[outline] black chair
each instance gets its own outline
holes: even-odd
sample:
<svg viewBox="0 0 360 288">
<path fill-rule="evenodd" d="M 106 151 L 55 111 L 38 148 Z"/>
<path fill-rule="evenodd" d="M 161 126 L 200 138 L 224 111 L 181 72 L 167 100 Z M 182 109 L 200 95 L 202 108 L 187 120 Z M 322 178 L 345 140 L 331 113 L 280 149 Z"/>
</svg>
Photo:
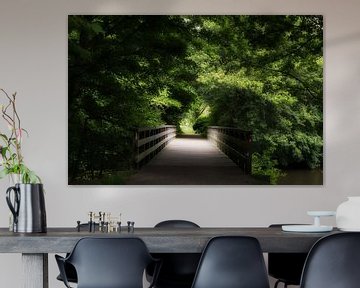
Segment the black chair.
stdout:
<svg viewBox="0 0 360 288">
<path fill-rule="evenodd" d="M 307 259 L 305 265 L 301 281 L 300 288 L 356 288 L 360 287 L 360 232 L 348 232 L 329 235 L 322 238 L 316 242 L 310 251 Z"/>
<path fill-rule="evenodd" d="M 65 269 L 65 273 L 67 277 L 68 282 L 75 283 L 77 283 L 77 274 L 75 269 L 74 266 L 69 263 L 65 262 L 64 265 Z M 89 224 L 87 223 L 83 223 L 79 225 L 82 230 L 84 229 L 88 230 L 89 228 Z M 59 274 L 56 279 L 63 282 L 63 280 L 61 274 Z M 97 223 L 95 223 L 95 229 L 97 229 L 99 228 L 99 224 Z M 69 255 L 69 253 L 67 253 L 66 256 L 67 258 Z"/>
<path fill-rule="evenodd" d="M 221 236 L 210 239 L 202 255 L 192 288 L 269 288 L 269 285 L 266 268 L 260 245 L 256 238 L 244 236 Z"/>
<path fill-rule="evenodd" d="M 81 288 L 99 287 L 104 288 L 143 288 L 143 275 L 144 271 L 148 265 L 156 261 L 149 253 L 145 243 L 139 238 L 104 238 L 83 238 L 78 241 L 73 250 L 68 257 L 64 258 L 58 255 L 55 256 L 60 272 L 60 274 L 66 287 L 70 287 L 65 270 L 65 262 L 73 265 L 76 270 L 78 283 L 76 287 Z M 159 265 L 157 265 L 154 273 L 154 281 L 159 269 Z M 153 288 L 153 283 L 149 286 Z"/>
<path fill-rule="evenodd" d="M 66 276 L 68 282 L 75 283 L 77 283 L 77 274 L 75 269 L 73 265 L 67 262 L 64 262 L 64 272 Z M 64 282 L 64 281 L 62 277 L 60 273 L 56 278 L 58 280 Z M 67 258 L 69 254 L 67 254 L 66 256 Z"/>
<path fill-rule="evenodd" d="M 162 260 L 162 266 L 155 284 L 155 288 L 190 288 L 192 284 L 196 271 L 201 255 L 196 253 L 158 253 L 152 255 L 155 257 Z M 200 228 L 198 225 L 190 221 L 184 220 L 167 220 L 159 223 L 154 226 L 159 229 L 166 228 Z M 150 267 L 147 271 L 147 280 L 151 279 L 153 274 L 153 270 L 150 265 Z"/>
<path fill-rule="evenodd" d="M 307 255 L 307 253 L 268 253 L 268 274 L 277 280 L 273 288 L 277 288 L 280 283 L 283 283 L 285 288 L 289 285 L 300 285 L 300 281 L 302 272 Z M 273 224 L 268 227 L 273 228 L 278 228 L 286 224 Z"/>
</svg>

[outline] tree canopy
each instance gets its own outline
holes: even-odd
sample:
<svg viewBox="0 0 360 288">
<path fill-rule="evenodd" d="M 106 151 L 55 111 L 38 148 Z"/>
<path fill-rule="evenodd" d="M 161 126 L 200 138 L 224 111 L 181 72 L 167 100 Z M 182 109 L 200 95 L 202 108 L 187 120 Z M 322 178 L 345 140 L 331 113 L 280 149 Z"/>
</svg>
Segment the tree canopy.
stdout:
<svg viewBox="0 0 360 288">
<path fill-rule="evenodd" d="M 179 133 L 205 133 L 207 125 L 227 126 L 253 131 L 253 174 L 268 175 L 274 184 L 284 167 L 306 167 L 311 169 L 322 166 L 323 135 L 323 25 L 321 16 L 247 16 L 197 16 L 165 15 L 161 16 L 69 16 L 68 52 L 69 84 L 69 183 L 78 183 L 101 177 L 108 172 L 132 170 L 133 160 L 133 135 L 135 127 L 154 126 L 165 124 L 177 125 Z"/>
</svg>

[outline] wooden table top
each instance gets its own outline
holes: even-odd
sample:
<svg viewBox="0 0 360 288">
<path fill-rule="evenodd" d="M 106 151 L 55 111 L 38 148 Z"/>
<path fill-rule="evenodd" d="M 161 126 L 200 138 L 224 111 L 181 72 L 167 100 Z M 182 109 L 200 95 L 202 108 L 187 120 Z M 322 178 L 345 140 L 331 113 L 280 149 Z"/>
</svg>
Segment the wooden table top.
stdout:
<svg viewBox="0 0 360 288">
<path fill-rule="evenodd" d="M 83 237 L 139 237 L 145 242 L 150 252 L 155 253 L 201 253 L 208 240 L 213 237 L 224 235 L 234 235 L 251 236 L 258 239 L 262 248 L 263 252 L 308 252 L 314 243 L 322 237 L 331 234 L 340 232 L 336 229 L 329 233 L 305 233 L 283 232 L 280 227 L 270 228 L 244 228 L 240 227 L 218 228 L 135 228 L 133 232 L 128 232 L 126 227 L 120 232 L 113 232 L 109 233 L 84 231 L 78 232 L 76 228 L 48 228 L 48 233 L 29 233 L 25 234 L 9 232 L 7 228 L 0 228 L 0 253 L 61 253 L 70 252 L 78 240 Z"/>
</svg>

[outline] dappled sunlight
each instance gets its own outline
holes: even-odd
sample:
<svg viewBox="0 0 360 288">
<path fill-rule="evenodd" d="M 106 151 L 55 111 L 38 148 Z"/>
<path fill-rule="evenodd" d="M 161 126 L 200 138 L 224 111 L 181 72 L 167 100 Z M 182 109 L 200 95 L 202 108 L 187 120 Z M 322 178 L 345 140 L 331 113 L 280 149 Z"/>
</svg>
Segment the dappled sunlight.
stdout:
<svg viewBox="0 0 360 288">
<path fill-rule="evenodd" d="M 207 118 L 208 120 L 211 114 L 211 109 L 209 105 L 205 103 L 200 94 L 198 97 L 193 100 L 188 111 L 184 113 L 184 117 L 180 120 L 179 125 L 181 130 L 180 133 L 183 134 L 187 134 L 191 135 L 198 134 L 205 134 L 205 130 L 208 123 Z"/>
</svg>

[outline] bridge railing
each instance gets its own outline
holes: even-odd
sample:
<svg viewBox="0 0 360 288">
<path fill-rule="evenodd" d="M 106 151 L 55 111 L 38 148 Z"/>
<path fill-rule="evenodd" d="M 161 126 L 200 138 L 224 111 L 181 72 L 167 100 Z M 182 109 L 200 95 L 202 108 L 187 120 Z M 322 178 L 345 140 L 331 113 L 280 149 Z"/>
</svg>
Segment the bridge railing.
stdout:
<svg viewBox="0 0 360 288">
<path fill-rule="evenodd" d="M 165 147 L 171 140 L 175 138 L 176 134 L 176 126 L 170 125 L 162 125 L 164 126 L 138 128 L 135 132 L 135 163 L 137 167 L 140 167 L 151 159 Z"/>
<path fill-rule="evenodd" d="M 246 131 L 236 128 L 216 126 L 209 126 L 207 132 L 208 139 L 212 142 L 225 154 L 242 169 L 247 174 L 251 174 L 251 167 L 252 163 L 251 161 L 252 131 Z"/>
</svg>

